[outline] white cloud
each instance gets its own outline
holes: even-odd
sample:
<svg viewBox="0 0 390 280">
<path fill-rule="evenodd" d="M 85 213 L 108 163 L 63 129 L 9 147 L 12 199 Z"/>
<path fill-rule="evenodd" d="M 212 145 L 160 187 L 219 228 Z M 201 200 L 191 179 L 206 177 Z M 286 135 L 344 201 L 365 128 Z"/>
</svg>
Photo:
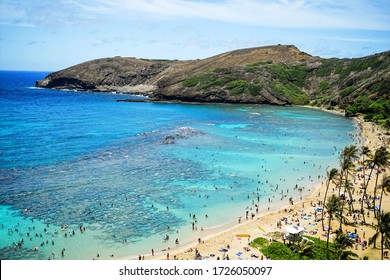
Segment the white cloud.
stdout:
<svg viewBox="0 0 390 280">
<path fill-rule="evenodd" d="M 116 44 L 120 44 L 124 42 L 125 40 L 125 38 L 120 36 L 117 36 L 113 38 L 96 38 L 92 41 L 91 45 L 94 47 L 101 46 L 101 45 L 105 45 L 110 44 L 108 45 Z"/>
<path fill-rule="evenodd" d="M 190 59 L 203 58 L 233 49 L 276 44 L 294 44 L 304 51 L 314 55 L 343 57 L 356 56 L 352 51 L 358 50 L 366 55 L 387 50 L 390 45 L 390 0 L 208 0 L 38 0 L 31 1 L 21 0 L 0 0 L 0 49 L 8 55 L 0 59 L 4 69 L 31 69 L 28 63 L 34 61 L 43 69 L 57 69 L 90 59 L 117 55 L 153 58 L 169 58 Z M 363 48 L 370 47 L 366 52 Z"/>
<path fill-rule="evenodd" d="M 230 0 L 214 2 L 206 1 L 171 0 L 96 0 L 95 10 L 99 10 L 103 13 L 132 13 L 133 15 L 140 12 L 156 16 L 167 18 L 187 18 L 204 19 L 265 26 L 288 28 L 329 28 L 390 30 L 389 5 L 381 6 L 370 5 L 376 1 L 364 1 L 360 0 L 354 1 L 348 0 L 342 3 L 340 1 L 328 0 L 315 1 L 313 0 L 290 0 L 268 1 L 242 0 Z"/>
<path fill-rule="evenodd" d="M 85 24 L 91 24 L 99 22 L 105 17 L 111 20 L 137 18 L 142 18 L 149 15 L 156 19 L 201 19 L 271 27 L 288 28 L 298 28 L 313 29 L 320 28 L 382 30 L 390 31 L 390 2 L 379 0 L 347 0 L 343 1 L 335 0 L 227 0 L 215 1 L 199 0 L 195 1 L 187 0 L 65 0 L 56 1 L 46 0 L 35 1 L 2 0 L 0 6 L 2 20 L 0 24 L 8 24 L 30 26 L 58 27 L 65 25 L 71 26 Z"/>
<path fill-rule="evenodd" d="M 0 24 L 5 25 L 12 25 L 26 27 L 43 27 L 56 28 L 64 26 L 76 26 L 81 25 L 87 22 L 92 22 L 96 19 L 96 15 L 87 11 L 82 8 L 83 6 L 80 2 L 89 0 L 70 1 L 66 0 L 55 1 L 47 0 L 34 1 L 12 0 L 2 0 L 0 3 L 0 11 L 2 20 Z"/>
<path fill-rule="evenodd" d="M 324 36 L 320 38 L 324 40 L 332 40 L 348 42 L 352 42 L 367 43 L 390 43 L 390 37 L 386 38 L 374 39 L 376 38 L 361 38 L 343 37 L 328 37 Z"/>
</svg>

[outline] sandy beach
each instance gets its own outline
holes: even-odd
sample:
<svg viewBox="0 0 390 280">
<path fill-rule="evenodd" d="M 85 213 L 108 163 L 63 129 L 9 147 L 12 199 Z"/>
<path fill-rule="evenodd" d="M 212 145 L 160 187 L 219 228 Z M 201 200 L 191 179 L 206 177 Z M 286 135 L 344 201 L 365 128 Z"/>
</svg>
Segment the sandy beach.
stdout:
<svg viewBox="0 0 390 280">
<path fill-rule="evenodd" d="M 322 228 L 321 222 L 315 219 L 320 217 L 315 210 L 320 207 L 318 203 L 323 201 L 326 188 L 326 182 L 324 177 L 324 181 L 314 186 L 308 186 L 311 190 L 311 194 L 299 201 L 294 201 L 293 205 L 286 205 L 276 210 L 263 213 L 256 213 L 252 218 L 250 214 L 247 220 L 244 215 L 240 222 L 217 229 L 211 229 L 205 228 L 199 232 L 198 237 L 191 243 L 160 251 L 154 252 L 154 256 L 145 254 L 144 259 L 167 259 L 190 260 L 195 259 L 196 252 L 203 259 L 260 260 L 266 258 L 256 248 L 251 248 L 247 243 L 261 236 L 272 240 L 276 235 L 271 234 L 277 232 L 282 234 L 286 232 L 285 227 L 291 225 L 305 227 L 304 234 L 326 240 L 326 233 Z M 376 149 L 384 145 L 388 147 L 390 138 L 381 128 L 370 122 L 364 122 L 362 118 L 356 118 L 357 124 L 360 128 L 364 141 L 363 145 L 368 147 L 374 153 Z M 366 241 L 374 235 L 375 231 L 371 226 L 361 225 L 361 217 L 355 226 L 343 226 L 343 232 L 357 232 L 362 241 Z M 361 244 L 350 249 L 361 258 L 366 257 L 370 259 L 380 259 L 381 253 L 379 242 L 377 242 L 377 248 L 367 247 L 363 249 Z M 360 209 L 360 205 L 357 201 L 360 195 L 358 195 L 359 187 L 363 182 L 363 172 L 356 170 L 353 180 L 356 201 L 354 205 L 355 209 Z M 383 195 L 382 210 L 390 211 L 390 196 Z M 367 195 L 373 195 L 375 180 L 371 180 L 367 189 Z M 334 185 L 330 184 L 328 195 L 337 194 L 338 190 Z M 373 214 L 366 218 L 366 224 L 376 223 Z M 389 174 L 388 169 L 379 174 L 379 184 L 384 174 Z M 335 235 L 331 234 L 330 239 L 331 243 Z M 236 213 L 229 213 L 226 215 L 240 215 Z"/>
</svg>

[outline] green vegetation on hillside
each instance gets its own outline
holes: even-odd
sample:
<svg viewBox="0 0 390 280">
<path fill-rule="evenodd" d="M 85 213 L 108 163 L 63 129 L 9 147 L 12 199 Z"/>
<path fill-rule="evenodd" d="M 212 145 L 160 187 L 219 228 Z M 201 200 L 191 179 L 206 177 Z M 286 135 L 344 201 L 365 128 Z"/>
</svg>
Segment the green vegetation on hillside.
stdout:
<svg viewBox="0 0 390 280">
<path fill-rule="evenodd" d="M 297 86 L 292 83 L 289 83 L 283 84 L 279 82 L 272 82 L 271 84 L 270 82 L 270 87 L 273 91 L 274 92 L 278 93 L 286 97 L 290 100 L 292 104 L 297 105 L 303 105 L 307 104 L 309 100 L 307 96 L 304 94 L 302 92 Z"/>
<path fill-rule="evenodd" d="M 369 56 L 367 57 L 351 59 L 339 59 L 335 58 L 327 59 L 321 59 L 321 66 L 317 69 L 316 74 L 320 77 L 326 77 L 334 74 L 338 74 L 338 82 L 343 80 L 353 72 L 361 72 L 369 70 L 380 70 L 388 68 L 388 63 L 387 59 L 381 59 L 377 56 Z M 386 53 L 385 56 L 390 59 L 390 53 Z"/>
<path fill-rule="evenodd" d="M 308 72 L 304 66 L 300 65 L 293 65 L 289 66 L 282 64 L 274 64 L 270 61 L 263 61 L 245 65 L 243 69 L 235 70 L 223 68 L 218 68 L 210 70 L 200 75 L 190 77 L 182 81 L 182 86 L 193 88 L 198 91 L 207 90 L 217 87 L 233 95 L 239 95 L 246 94 L 256 96 L 264 89 L 282 96 L 286 97 L 292 104 L 299 105 L 307 104 L 309 100 L 308 96 L 303 93 L 301 88 L 306 86 L 306 79 Z M 260 73 L 265 71 L 270 74 L 272 79 L 268 81 L 262 81 Z"/>
<path fill-rule="evenodd" d="M 390 100 L 381 98 L 377 100 L 370 99 L 366 96 L 360 96 L 355 99 L 354 103 L 346 108 L 346 116 L 350 117 L 355 116 L 360 113 L 364 115 L 364 119 L 368 121 L 373 121 L 377 123 L 382 125 L 388 129 L 390 129 Z"/>
<path fill-rule="evenodd" d="M 230 93 L 234 95 L 249 94 L 255 96 L 259 94 L 263 87 L 262 83 L 256 82 L 252 82 L 242 79 L 238 79 L 232 75 L 228 69 L 222 68 L 216 68 L 218 69 L 213 69 L 203 74 L 197 76 L 193 76 L 183 81 L 182 85 L 186 87 L 192 87 L 198 90 L 205 90 L 209 89 L 213 87 L 219 87 L 223 89 L 227 89 Z"/>
<path fill-rule="evenodd" d="M 281 83 L 286 84 L 291 83 L 298 87 L 303 87 L 307 86 L 306 81 L 306 79 L 308 75 L 308 69 L 304 66 L 299 64 L 297 65 L 274 64 L 273 64 L 270 64 L 265 66 L 265 68 L 268 72 L 272 74 L 273 78 L 278 79 Z"/>
<path fill-rule="evenodd" d="M 390 65 L 390 52 L 378 55 L 354 59 L 339 59 L 335 58 L 319 60 L 317 66 L 311 67 L 305 59 L 296 64 L 274 63 L 271 59 L 247 64 L 243 67 L 231 68 L 217 68 L 196 76 L 189 77 L 182 82 L 182 86 L 194 88 L 198 92 L 218 88 L 232 95 L 238 96 L 244 94 L 256 96 L 265 91 L 277 96 L 282 96 L 295 105 L 311 104 L 313 106 L 324 106 L 331 109 L 336 107 L 346 110 L 346 116 L 352 116 L 359 114 L 364 114 L 366 120 L 372 120 L 389 128 L 390 124 L 389 102 L 386 97 L 390 91 L 390 84 L 387 79 L 377 78 L 375 73 L 385 73 Z M 367 77 L 373 77 L 370 81 Z M 313 87 L 313 81 L 317 81 Z"/>
<path fill-rule="evenodd" d="M 219 72 L 210 71 L 208 72 L 198 76 L 194 76 L 187 79 L 182 82 L 182 85 L 186 87 L 195 87 L 196 90 L 199 90 L 208 89 L 212 87 L 222 87 L 226 85 L 228 83 L 235 80 L 235 78 L 231 76 L 227 75 L 220 75 L 216 74 Z"/>
<path fill-rule="evenodd" d="M 270 91 L 277 93 L 283 96 L 288 98 L 292 104 L 298 105 L 302 105 L 307 104 L 309 100 L 308 96 L 303 93 L 302 88 L 305 88 L 307 85 L 306 80 L 309 74 L 308 70 L 305 66 L 300 64 L 292 65 L 288 65 L 280 63 L 273 63 L 269 60 L 267 61 L 263 61 L 250 64 L 247 64 L 244 68 L 246 71 L 258 74 L 264 73 L 265 72 L 270 74 L 271 78 L 268 83 Z"/>
<path fill-rule="evenodd" d="M 321 65 L 316 71 L 316 75 L 322 78 L 316 97 L 312 104 L 319 106 L 327 103 L 332 106 L 337 106 L 346 111 L 346 116 L 354 116 L 358 114 L 363 114 L 366 120 L 371 120 L 383 125 L 388 128 L 390 127 L 390 119 L 389 100 L 390 84 L 386 78 L 379 78 L 387 72 L 390 66 L 390 51 L 382 54 L 360 58 L 350 59 L 321 59 Z"/>
<path fill-rule="evenodd" d="M 244 94 L 242 93 L 250 94 L 255 96 L 258 95 L 261 90 L 262 90 L 263 86 L 261 83 L 251 83 L 245 80 L 236 80 L 230 82 L 226 84 L 226 86 L 232 94 Z"/>
</svg>

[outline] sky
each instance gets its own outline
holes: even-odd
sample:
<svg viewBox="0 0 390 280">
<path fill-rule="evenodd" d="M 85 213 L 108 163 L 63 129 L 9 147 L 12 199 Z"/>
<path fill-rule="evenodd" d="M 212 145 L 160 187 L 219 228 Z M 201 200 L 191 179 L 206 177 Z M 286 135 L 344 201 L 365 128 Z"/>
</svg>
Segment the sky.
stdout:
<svg viewBox="0 0 390 280">
<path fill-rule="evenodd" d="M 93 59 L 117 56 L 156 59 L 200 59 L 237 49 L 280 44 L 295 45 L 301 50 L 312 55 L 328 58 L 332 57 L 347 58 L 360 57 L 390 50 L 390 1 L 386 0 L 211 0 L 32 0 L 0 0 L 0 70 L 55 71 Z"/>
</svg>

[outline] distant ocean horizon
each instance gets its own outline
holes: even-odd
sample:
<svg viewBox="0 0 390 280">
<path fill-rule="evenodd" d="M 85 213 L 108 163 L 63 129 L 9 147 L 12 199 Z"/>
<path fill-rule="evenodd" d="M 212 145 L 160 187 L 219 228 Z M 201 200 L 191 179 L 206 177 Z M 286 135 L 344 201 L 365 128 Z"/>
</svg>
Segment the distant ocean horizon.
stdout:
<svg viewBox="0 0 390 280">
<path fill-rule="evenodd" d="M 136 98 L 129 94 L 66 91 L 35 88 L 35 81 L 44 78 L 49 72 L 0 71 L 0 250 L 0 259 L 97 259 L 124 258 L 150 254 L 151 248 L 156 252 L 178 246 L 191 242 L 217 228 L 236 223 L 239 218 L 245 219 L 246 213 L 266 212 L 287 204 L 290 197 L 295 200 L 310 193 L 315 185 L 322 181 L 330 167 L 338 167 L 339 153 L 346 145 L 358 144 L 359 132 L 351 119 L 314 109 L 299 107 L 280 107 L 264 105 L 143 103 L 117 102 L 117 100 Z"/>
</svg>

